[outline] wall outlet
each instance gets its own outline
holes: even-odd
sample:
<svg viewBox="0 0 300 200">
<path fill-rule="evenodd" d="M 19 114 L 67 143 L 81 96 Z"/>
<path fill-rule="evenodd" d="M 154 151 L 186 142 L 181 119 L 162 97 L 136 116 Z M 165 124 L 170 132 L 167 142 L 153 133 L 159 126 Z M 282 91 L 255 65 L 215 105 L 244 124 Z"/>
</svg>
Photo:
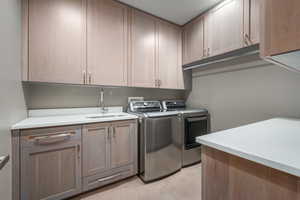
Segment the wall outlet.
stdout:
<svg viewBox="0 0 300 200">
<path fill-rule="evenodd" d="M 144 101 L 144 97 L 128 97 L 128 103 L 132 101 Z"/>
</svg>

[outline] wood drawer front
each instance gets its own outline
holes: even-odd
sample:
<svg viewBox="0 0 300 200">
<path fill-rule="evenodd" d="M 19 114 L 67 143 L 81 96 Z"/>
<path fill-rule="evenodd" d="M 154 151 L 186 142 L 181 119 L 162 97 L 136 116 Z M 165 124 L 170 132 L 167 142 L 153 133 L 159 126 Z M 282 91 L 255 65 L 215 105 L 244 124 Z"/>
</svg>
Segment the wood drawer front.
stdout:
<svg viewBox="0 0 300 200">
<path fill-rule="evenodd" d="M 83 125 L 83 128 L 87 128 L 91 129 L 96 128 L 96 129 L 100 127 L 106 127 L 111 126 L 117 124 L 122 124 L 120 125 L 134 123 L 138 124 L 137 123 L 137 119 L 133 119 L 129 120 L 122 120 L 118 121 L 104 122 L 93 123 L 91 124 Z"/>
<path fill-rule="evenodd" d="M 136 175 L 136 171 L 134 167 L 134 165 L 129 165 L 127 166 L 111 170 L 103 173 L 88 177 L 84 178 L 83 179 L 83 190 L 84 192 L 87 191 L 104 186 L 109 184 L 126 178 L 132 176 Z"/>
<path fill-rule="evenodd" d="M 81 127 L 65 127 L 51 128 L 35 129 L 23 131 L 21 133 L 21 148 L 28 147 L 32 148 L 37 147 L 45 148 L 54 146 L 55 145 L 59 145 L 67 143 L 77 143 L 81 141 Z"/>
</svg>

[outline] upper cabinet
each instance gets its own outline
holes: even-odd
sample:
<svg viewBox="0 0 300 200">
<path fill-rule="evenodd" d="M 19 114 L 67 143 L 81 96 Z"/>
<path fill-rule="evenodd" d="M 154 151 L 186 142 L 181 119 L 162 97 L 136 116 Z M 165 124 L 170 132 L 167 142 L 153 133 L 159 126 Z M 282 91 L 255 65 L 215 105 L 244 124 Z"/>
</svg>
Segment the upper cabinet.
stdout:
<svg viewBox="0 0 300 200">
<path fill-rule="evenodd" d="M 174 88 L 183 89 L 178 73 L 182 73 L 181 68 L 182 70 L 182 32 L 180 28 L 174 25 L 161 21 L 158 24 L 158 43 L 157 68 L 158 86 L 161 88 Z"/>
<path fill-rule="evenodd" d="M 178 73 L 182 73 L 182 32 L 180 27 L 158 19 L 137 10 L 132 10 L 131 17 L 131 25 L 130 60 L 130 78 L 131 86 L 142 87 L 150 87 L 174 89 L 184 89 L 183 81 Z"/>
<path fill-rule="evenodd" d="M 261 0 L 250 0 L 250 43 L 252 44 L 256 44 L 260 43 L 260 22 L 261 22 L 260 18 L 260 14 L 261 10 L 260 11 L 261 5 Z"/>
<path fill-rule="evenodd" d="M 273 63 L 293 70 L 300 71 L 300 28 L 300 0 L 287 0 L 283 1 L 279 0 L 262 0 L 261 25 L 261 55 L 269 61 Z"/>
<path fill-rule="evenodd" d="M 194 20 L 185 25 L 183 29 L 183 64 L 186 65 L 207 58 L 223 54 L 260 43 L 260 0 L 226 0 L 224 1 Z"/>
<path fill-rule="evenodd" d="M 213 35 L 214 29 L 213 16 L 213 12 L 208 12 L 203 15 L 204 24 L 203 26 L 204 30 L 203 47 L 203 58 L 206 58 L 212 55 L 211 52 L 212 47 L 215 39 L 216 39 L 214 33 Z"/>
<path fill-rule="evenodd" d="M 23 41 L 27 42 L 24 48 L 24 73 L 27 74 L 26 79 L 30 81 L 47 82 L 83 84 L 84 78 L 84 71 L 86 66 L 85 33 L 85 7 L 84 0 L 24 0 L 24 12 L 28 15 L 22 20 L 25 22 L 24 31 L 28 37 Z"/>
<path fill-rule="evenodd" d="M 114 1 L 108 0 L 87 0 L 87 73 L 88 77 L 87 80 L 88 84 L 104 85 L 125 86 L 127 85 L 127 69 L 128 63 L 127 59 L 128 55 L 127 43 L 128 39 L 128 7 Z"/>
<path fill-rule="evenodd" d="M 204 18 L 201 16 L 185 26 L 183 29 L 183 64 L 191 63 L 198 60 L 202 59 L 204 55 Z"/>
<path fill-rule="evenodd" d="M 244 35 L 245 45 L 248 46 L 259 44 L 260 40 L 260 22 L 261 24 L 260 15 L 261 8 L 260 10 L 261 4 L 261 0 L 244 0 Z"/>
<path fill-rule="evenodd" d="M 132 10 L 131 15 L 131 40 L 130 49 L 131 49 L 130 53 L 131 67 L 130 72 L 131 86 L 142 87 L 156 87 L 155 71 L 156 63 L 156 43 L 157 39 L 156 32 L 156 19 L 153 17 L 142 12 L 136 10 Z"/>
<path fill-rule="evenodd" d="M 244 31 L 243 4 L 243 0 L 226 0 L 211 10 L 206 14 L 204 24 L 205 22 L 205 34 L 204 39 L 206 55 L 209 56 L 213 56 L 229 52 L 243 47 L 244 45 L 244 39 L 243 35 Z M 205 40 L 207 36 L 208 40 Z"/>
<path fill-rule="evenodd" d="M 265 56 L 271 56 L 298 50 L 300 49 L 300 19 L 300 0 L 263 0 L 262 22 L 263 33 L 262 48 L 262 54 Z"/>
<path fill-rule="evenodd" d="M 114 0 L 23 0 L 23 80 L 28 81 L 62 83 L 117 86 L 127 86 L 157 88 L 183 89 L 182 54 L 182 42 L 181 27 L 172 24 L 120 3 Z"/>
</svg>

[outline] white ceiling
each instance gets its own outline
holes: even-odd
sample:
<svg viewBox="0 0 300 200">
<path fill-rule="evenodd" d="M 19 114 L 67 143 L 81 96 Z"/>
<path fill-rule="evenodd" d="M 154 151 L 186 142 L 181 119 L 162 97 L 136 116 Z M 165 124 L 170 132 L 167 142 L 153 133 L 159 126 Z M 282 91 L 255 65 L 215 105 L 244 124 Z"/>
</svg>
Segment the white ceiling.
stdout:
<svg viewBox="0 0 300 200">
<path fill-rule="evenodd" d="M 221 1 L 222 0 L 118 0 L 133 7 L 134 7 L 152 14 L 172 22 L 176 24 L 182 25 L 186 23 L 209 8 Z"/>
</svg>

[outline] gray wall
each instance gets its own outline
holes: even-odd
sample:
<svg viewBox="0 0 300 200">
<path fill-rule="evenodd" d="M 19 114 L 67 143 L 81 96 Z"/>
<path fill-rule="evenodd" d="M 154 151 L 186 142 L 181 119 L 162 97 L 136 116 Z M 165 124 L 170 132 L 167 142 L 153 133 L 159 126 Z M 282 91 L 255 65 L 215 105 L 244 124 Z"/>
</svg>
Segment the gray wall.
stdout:
<svg viewBox="0 0 300 200">
<path fill-rule="evenodd" d="M 199 75 L 196 69 L 193 73 L 193 89 L 188 98 L 188 104 L 192 106 L 209 108 L 212 118 L 212 130 L 215 131 L 231 128 L 250 123 L 275 117 L 300 117 L 300 94 L 299 90 L 300 82 L 300 73 L 291 72 L 283 68 L 273 65 L 268 64 L 261 67 L 249 68 L 238 70 L 233 70 L 226 72 Z"/>
<path fill-rule="evenodd" d="M 0 76 L 0 91 L 1 95 L 0 102 L 0 155 L 4 155 L 11 154 L 11 141 L 10 126 L 16 122 L 26 117 L 24 98 L 20 79 L 21 79 L 20 67 L 21 59 L 20 55 L 21 49 L 20 45 L 21 31 L 21 21 L 20 0 L 1 0 L 0 3 L 0 64 L 1 71 Z M 11 161 L 0 173 L 0 199 L 7 200 L 11 200 Z"/>
<path fill-rule="evenodd" d="M 40 84 L 28 83 L 23 85 L 26 95 L 26 103 L 29 109 L 56 108 L 88 107 L 93 107 L 99 105 L 99 101 L 100 87 L 94 87 L 71 85 L 47 84 Z M 104 98 L 106 106 L 120 106 L 127 107 L 127 98 L 131 96 L 132 97 L 137 97 L 141 96 L 145 98 L 145 100 L 153 100 L 176 99 L 185 99 L 185 91 L 179 90 L 173 90 L 138 88 L 132 88 L 120 87 L 118 88 L 105 88 L 104 90 L 105 98 Z"/>
</svg>

